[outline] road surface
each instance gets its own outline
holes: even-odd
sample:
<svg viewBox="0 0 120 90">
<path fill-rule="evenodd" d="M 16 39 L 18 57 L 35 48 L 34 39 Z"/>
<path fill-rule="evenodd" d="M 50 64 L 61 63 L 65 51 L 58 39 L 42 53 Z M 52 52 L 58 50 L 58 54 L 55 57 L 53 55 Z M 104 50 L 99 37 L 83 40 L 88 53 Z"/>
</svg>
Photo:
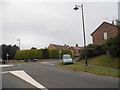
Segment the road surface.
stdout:
<svg viewBox="0 0 120 90">
<path fill-rule="evenodd" d="M 51 62 L 43 62 L 31 63 L 15 64 L 12 66 L 2 67 L 2 84 L 3 88 L 37 88 L 36 86 L 26 81 L 15 75 L 9 72 L 12 71 L 23 71 L 27 74 L 38 83 L 46 88 L 118 88 L 118 79 L 105 76 L 97 75 L 84 72 L 78 72 L 65 69 L 59 67 L 53 64 L 57 63 L 53 61 L 49 61 Z M 21 74 L 21 75 L 19 74 L 19 76 L 25 76 Z"/>
</svg>

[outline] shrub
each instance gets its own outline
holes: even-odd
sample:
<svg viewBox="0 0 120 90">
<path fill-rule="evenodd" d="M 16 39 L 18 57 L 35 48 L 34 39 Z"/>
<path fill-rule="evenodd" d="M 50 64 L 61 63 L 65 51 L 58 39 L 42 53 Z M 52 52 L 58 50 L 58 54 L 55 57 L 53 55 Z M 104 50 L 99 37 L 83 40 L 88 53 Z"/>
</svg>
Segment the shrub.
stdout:
<svg viewBox="0 0 120 90">
<path fill-rule="evenodd" d="M 54 49 L 49 49 L 51 50 L 47 49 L 32 49 L 30 50 L 18 50 L 16 53 L 15 57 L 13 58 L 20 60 L 27 60 L 32 59 L 30 60 L 35 59 L 50 59 L 48 58 L 53 59 L 59 59 L 60 56 L 59 51 L 60 50 Z M 66 54 L 70 54 L 73 58 L 74 54 L 73 56 L 73 51 L 69 50 L 62 50 L 62 51 L 61 55 Z"/>
<path fill-rule="evenodd" d="M 41 49 L 42 53 L 41 51 L 42 55 L 42 59 L 49 59 L 49 50 L 47 49 Z"/>
<path fill-rule="evenodd" d="M 65 49 L 67 50 L 62 50 L 61 54 L 61 58 L 64 54 L 70 54 L 72 58 L 74 55 L 74 54 L 72 50 Z"/>
<path fill-rule="evenodd" d="M 115 57 L 120 57 L 120 32 L 115 38 L 111 38 L 108 40 L 107 40 L 106 44 L 106 48 L 107 50 L 110 54 L 111 55 Z"/>
<path fill-rule="evenodd" d="M 60 55 L 59 57 L 59 50 L 55 49 L 50 49 L 49 52 L 49 58 L 52 59 L 59 59 Z"/>
<path fill-rule="evenodd" d="M 94 57 L 104 54 L 106 54 L 106 49 L 105 51 L 104 45 L 97 45 L 92 44 L 88 45 L 85 49 L 83 49 L 80 54 L 80 59 L 85 59 L 85 57 L 88 58 Z"/>
</svg>

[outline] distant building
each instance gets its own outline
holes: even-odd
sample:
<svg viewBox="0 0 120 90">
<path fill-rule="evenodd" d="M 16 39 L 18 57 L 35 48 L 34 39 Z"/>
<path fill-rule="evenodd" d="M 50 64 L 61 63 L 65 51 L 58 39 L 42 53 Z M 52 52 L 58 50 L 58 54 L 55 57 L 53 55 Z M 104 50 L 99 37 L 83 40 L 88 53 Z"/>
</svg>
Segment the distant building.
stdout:
<svg viewBox="0 0 120 90">
<path fill-rule="evenodd" d="M 69 49 L 69 46 L 65 46 L 53 44 L 50 44 L 48 47 L 48 49 Z"/>
<path fill-rule="evenodd" d="M 74 56 L 76 57 L 80 56 L 80 53 L 83 48 L 83 47 L 78 46 L 78 44 L 75 45 L 77 46 L 72 46 L 68 48 L 74 52 Z"/>
<path fill-rule="evenodd" d="M 114 23 L 112 24 L 106 22 L 104 22 L 90 35 L 92 36 L 93 44 L 101 44 L 102 43 L 109 38 L 115 37 L 116 36 L 118 32 L 118 29 L 115 24 L 114 26 Z"/>
<path fill-rule="evenodd" d="M 80 56 L 80 52 L 82 48 L 83 47 L 79 47 L 77 43 L 76 46 L 70 46 L 65 44 L 63 45 L 50 44 L 48 47 L 48 49 L 60 49 L 58 50 L 63 49 L 69 49 L 73 51 L 74 52 L 74 56 Z"/>
</svg>

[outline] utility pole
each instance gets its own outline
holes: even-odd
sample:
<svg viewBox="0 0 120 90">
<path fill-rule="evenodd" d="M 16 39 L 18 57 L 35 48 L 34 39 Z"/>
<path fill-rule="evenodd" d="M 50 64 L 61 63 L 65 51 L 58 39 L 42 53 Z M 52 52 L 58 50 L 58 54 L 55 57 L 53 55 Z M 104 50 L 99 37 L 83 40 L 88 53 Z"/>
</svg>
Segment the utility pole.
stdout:
<svg viewBox="0 0 120 90">
<path fill-rule="evenodd" d="M 79 8 L 80 7 L 81 7 L 82 15 L 82 19 L 83 31 L 84 43 L 84 48 L 86 48 L 86 41 L 85 30 L 85 26 L 84 17 L 84 13 L 83 4 L 79 5 L 75 5 L 75 6 L 74 10 L 78 10 Z M 85 65 L 88 66 L 87 62 L 87 58 L 85 53 Z"/>
<path fill-rule="evenodd" d="M 20 48 L 20 39 L 17 39 L 19 46 L 19 50 Z"/>
</svg>

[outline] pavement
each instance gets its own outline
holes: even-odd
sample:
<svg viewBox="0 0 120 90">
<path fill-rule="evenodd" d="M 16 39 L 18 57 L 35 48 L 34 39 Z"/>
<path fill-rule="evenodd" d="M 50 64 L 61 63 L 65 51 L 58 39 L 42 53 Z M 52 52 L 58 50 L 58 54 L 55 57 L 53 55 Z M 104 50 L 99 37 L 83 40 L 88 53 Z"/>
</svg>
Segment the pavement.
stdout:
<svg viewBox="0 0 120 90">
<path fill-rule="evenodd" d="M 118 88 L 118 79 L 110 77 L 99 75 L 97 75 L 85 72 L 78 72 L 65 69 L 59 67 L 54 64 L 58 62 L 59 61 L 51 61 L 47 62 L 46 60 L 46 62 L 28 63 L 16 64 L 9 66 L 2 66 L 2 88 L 39 88 L 33 84 L 34 82 L 42 86 L 46 89 L 51 88 Z M 10 72 L 14 72 L 14 74 L 12 73 Z M 29 81 L 32 80 L 34 81 Z M 26 79 L 28 80 L 25 80 Z"/>
</svg>

